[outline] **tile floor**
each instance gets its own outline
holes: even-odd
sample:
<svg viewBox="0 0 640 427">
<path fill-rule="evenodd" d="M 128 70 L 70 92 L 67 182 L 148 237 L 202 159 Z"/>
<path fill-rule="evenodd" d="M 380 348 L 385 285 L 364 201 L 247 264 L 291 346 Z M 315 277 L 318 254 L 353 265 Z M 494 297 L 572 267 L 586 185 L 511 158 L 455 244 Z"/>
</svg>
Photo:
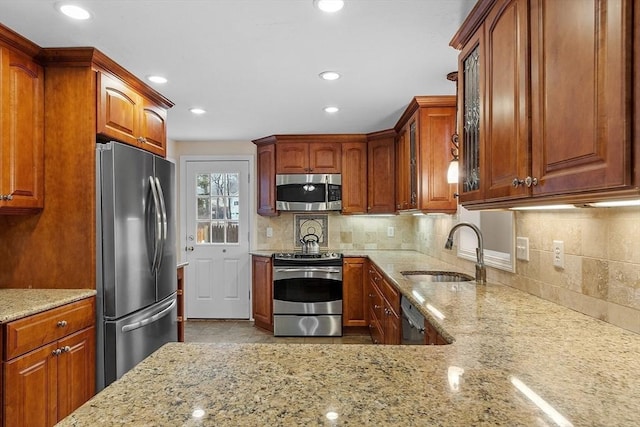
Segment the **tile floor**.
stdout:
<svg viewBox="0 0 640 427">
<path fill-rule="evenodd" d="M 185 342 L 194 342 L 233 343 L 307 343 L 330 344 L 373 344 L 368 333 L 359 331 L 355 332 L 350 331 L 341 337 L 274 337 L 272 333 L 263 330 L 253 326 L 253 322 L 246 320 L 188 320 L 185 324 Z"/>
</svg>

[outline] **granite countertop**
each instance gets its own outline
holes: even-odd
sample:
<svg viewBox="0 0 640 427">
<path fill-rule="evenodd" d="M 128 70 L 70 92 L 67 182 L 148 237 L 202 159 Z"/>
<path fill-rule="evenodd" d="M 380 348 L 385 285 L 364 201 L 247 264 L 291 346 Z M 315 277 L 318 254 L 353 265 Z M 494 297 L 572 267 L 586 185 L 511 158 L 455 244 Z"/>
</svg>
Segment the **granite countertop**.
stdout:
<svg viewBox="0 0 640 427">
<path fill-rule="evenodd" d="M 393 346 L 305 344 L 224 344 L 173 343 L 166 345 L 64 420 L 61 426 L 115 425 L 254 426 L 270 425 L 295 426 L 323 425 L 510 426 L 636 426 L 640 424 L 640 369 L 640 336 L 507 286 L 496 285 L 476 286 L 474 282 L 424 283 L 405 280 L 400 271 L 447 268 L 445 264 L 413 251 L 361 251 L 357 255 L 368 256 L 397 288 L 421 309 L 452 344 L 441 346 Z"/>
<path fill-rule="evenodd" d="M 0 289 L 0 323 L 4 323 L 54 308 L 95 295 L 96 291 L 92 289 L 21 289 L 11 288 L 9 289 Z"/>
</svg>

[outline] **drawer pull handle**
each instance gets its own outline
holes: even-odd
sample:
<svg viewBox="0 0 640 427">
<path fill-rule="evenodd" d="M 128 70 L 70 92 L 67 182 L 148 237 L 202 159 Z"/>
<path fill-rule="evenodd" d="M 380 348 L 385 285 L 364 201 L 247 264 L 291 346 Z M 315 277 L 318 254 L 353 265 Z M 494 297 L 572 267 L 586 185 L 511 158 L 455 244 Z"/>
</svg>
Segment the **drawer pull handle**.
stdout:
<svg viewBox="0 0 640 427">
<path fill-rule="evenodd" d="M 62 320 L 57 322 L 57 327 L 66 327 L 68 323 L 67 322 L 66 320 Z"/>
</svg>

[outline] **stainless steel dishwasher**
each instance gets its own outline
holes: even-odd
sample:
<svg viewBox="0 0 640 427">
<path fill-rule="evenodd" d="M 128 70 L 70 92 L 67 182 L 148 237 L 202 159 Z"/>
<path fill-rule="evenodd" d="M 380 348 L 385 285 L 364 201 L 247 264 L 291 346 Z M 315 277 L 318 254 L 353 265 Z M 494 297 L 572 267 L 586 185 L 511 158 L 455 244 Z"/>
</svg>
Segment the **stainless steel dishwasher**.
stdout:
<svg viewBox="0 0 640 427">
<path fill-rule="evenodd" d="M 402 296 L 401 300 L 402 322 L 402 337 L 401 344 L 406 345 L 425 345 L 425 317 L 420 313 L 416 307 L 412 305 L 408 298 Z"/>
</svg>

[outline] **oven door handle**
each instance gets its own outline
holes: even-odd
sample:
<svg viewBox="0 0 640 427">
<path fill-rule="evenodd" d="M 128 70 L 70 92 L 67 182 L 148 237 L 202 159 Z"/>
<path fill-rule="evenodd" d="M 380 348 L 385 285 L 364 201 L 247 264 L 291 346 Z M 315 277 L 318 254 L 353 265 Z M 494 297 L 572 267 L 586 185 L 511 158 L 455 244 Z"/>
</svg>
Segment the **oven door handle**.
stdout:
<svg viewBox="0 0 640 427">
<path fill-rule="evenodd" d="M 311 267 L 289 268 L 285 268 L 275 267 L 274 272 L 284 273 L 307 272 L 335 273 L 341 273 L 341 268 L 321 267 Z"/>
</svg>

